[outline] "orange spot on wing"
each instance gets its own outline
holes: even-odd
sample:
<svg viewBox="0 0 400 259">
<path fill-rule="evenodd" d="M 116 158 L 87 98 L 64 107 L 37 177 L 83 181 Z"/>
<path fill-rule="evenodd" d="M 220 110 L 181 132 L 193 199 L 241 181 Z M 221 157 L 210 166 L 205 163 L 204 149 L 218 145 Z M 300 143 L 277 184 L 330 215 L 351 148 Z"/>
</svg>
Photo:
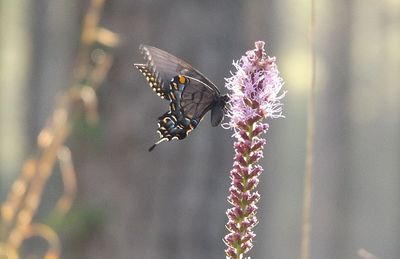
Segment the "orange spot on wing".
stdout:
<svg viewBox="0 0 400 259">
<path fill-rule="evenodd" d="M 184 84 L 186 80 L 184 76 L 179 76 L 179 83 Z"/>
</svg>

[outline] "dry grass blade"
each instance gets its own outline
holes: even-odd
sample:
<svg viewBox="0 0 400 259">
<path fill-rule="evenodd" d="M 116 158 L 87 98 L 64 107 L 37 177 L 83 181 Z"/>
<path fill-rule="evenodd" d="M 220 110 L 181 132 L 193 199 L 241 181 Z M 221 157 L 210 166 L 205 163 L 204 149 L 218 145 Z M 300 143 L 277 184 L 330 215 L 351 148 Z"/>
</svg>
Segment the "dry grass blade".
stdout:
<svg viewBox="0 0 400 259">
<path fill-rule="evenodd" d="M 64 186 L 64 193 L 57 202 L 54 210 L 57 215 L 64 215 L 68 212 L 71 207 L 76 195 L 77 184 L 76 181 L 76 175 L 74 167 L 71 156 L 71 151 L 65 146 L 60 148 L 57 155 L 60 165 L 61 173 Z"/>
</svg>

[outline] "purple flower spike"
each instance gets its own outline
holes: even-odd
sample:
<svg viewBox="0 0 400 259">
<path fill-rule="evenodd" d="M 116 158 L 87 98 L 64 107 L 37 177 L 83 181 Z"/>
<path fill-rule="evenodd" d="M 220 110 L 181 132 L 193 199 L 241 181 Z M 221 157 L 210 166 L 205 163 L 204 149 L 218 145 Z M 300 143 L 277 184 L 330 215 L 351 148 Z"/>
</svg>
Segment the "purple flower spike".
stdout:
<svg viewBox="0 0 400 259">
<path fill-rule="evenodd" d="M 261 135 L 268 130 L 268 125 L 263 119 L 283 117 L 281 100 L 286 92 L 280 93 L 283 83 L 276 65 L 274 57 L 267 57 L 264 48 L 265 42 L 259 41 L 255 43 L 255 49 L 247 52 L 239 61 L 233 63 L 237 71 L 230 78 L 226 79 L 226 86 L 229 91 L 229 110 L 227 116 L 231 120 L 223 126 L 233 129 L 236 140 L 234 144 L 235 153 L 233 167 L 230 175 L 232 182 L 229 191 L 228 201 L 233 207 L 227 210 L 228 222 L 226 226 L 230 233 L 225 236 L 224 241 L 228 248 L 225 250 L 227 258 L 236 259 L 242 258 L 253 246 L 253 240 L 255 236 L 253 229 L 258 223 L 256 216 L 257 208 L 256 204 L 261 196 L 255 190 L 259 181 L 258 177 L 264 169 L 257 163 L 263 156 L 263 147 L 267 141 Z"/>
</svg>

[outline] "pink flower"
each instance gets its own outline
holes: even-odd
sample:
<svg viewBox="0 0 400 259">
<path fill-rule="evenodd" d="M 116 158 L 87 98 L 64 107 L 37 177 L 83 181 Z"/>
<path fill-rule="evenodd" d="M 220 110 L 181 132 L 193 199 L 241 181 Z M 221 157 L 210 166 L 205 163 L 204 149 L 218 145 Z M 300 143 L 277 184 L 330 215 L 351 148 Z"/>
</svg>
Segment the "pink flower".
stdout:
<svg viewBox="0 0 400 259">
<path fill-rule="evenodd" d="M 253 246 L 253 240 L 255 236 L 253 229 L 258 222 L 256 215 L 257 208 L 256 204 L 260 198 L 258 192 L 254 191 L 258 184 L 260 175 L 263 169 L 258 163 L 263 156 L 263 147 L 267 141 L 262 136 L 268 129 L 268 124 L 263 121 L 269 117 L 274 118 L 283 117 L 281 100 L 286 92 L 281 93 L 283 81 L 280 77 L 274 57 L 267 57 L 264 48 L 265 42 L 259 41 L 255 43 L 256 48 L 247 52 L 239 61 L 233 63 L 237 71 L 230 78 L 226 79 L 226 86 L 229 91 L 229 110 L 227 116 L 231 120 L 223 126 L 235 130 L 234 136 L 236 140 L 234 144 L 235 154 L 233 168 L 229 174 L 232 181 L 229 191 L 228 201 L 233 207 L 227 210 L 228 222 L 226 226 L 230 233 L 225 236 L 224 241 L 228 247 L 225 251 L 227 258 L 242 258 Z"/>
</svg>

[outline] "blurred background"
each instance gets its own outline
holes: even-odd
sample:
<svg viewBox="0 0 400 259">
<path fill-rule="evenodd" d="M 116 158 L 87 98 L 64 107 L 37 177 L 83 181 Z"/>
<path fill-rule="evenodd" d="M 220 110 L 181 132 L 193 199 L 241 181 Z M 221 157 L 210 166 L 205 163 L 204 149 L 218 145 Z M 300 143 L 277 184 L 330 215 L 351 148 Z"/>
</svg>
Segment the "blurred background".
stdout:
<svg viewBox="0 0 400 259">
<path fill-rule="evenodd" d="M 211 127 L 209 115 L 187 139 L 160 144 L 151 154 L 147 150 L 157 139 L 156 120 L 168 107 L 149 88 L 143 76 L 132 65 L 143 60 L 137 47 L 142 43 L 156 46 L 186 60 L 205 74 L 224 92 L 224 78 L 230 75 L 232 61 L 239 58 L 259 40 L 266 41 L 268 55 L 275 56 L 288 93 L 284 101 L 284 119 L 270 121 L 259 191 L 262 196 L 259 206 L 256 244 L 250 254 L 253 258 L 298 258 L 300 249 L 302 204 L 308 94 L 310 78 L 309 24 L 310 6 L 309 0 L 259 0 L 249 1 L 227 0 L 216 1 L 112 0 L 105 2 L 100 25 L 120 35 L 120 44 L 114 49 L 114 61 L 107 76 L 98 91 L 99 121 L 95 124 L 88 123 L 79 116 L 73 120 L 71 134 L 66 144 L 71 150 L 77 178 L 76 200 L 66 217 L 57 224 L 47 215 L 63 189 L 59 169 L 55 168 L 46 186 L 35 221 L 51 225 L 60 236 L 64 258 L 224 258 L 223 236 L 228 232 L 225 228 L 229 176 L 233 155 L 231 131 Z M 316 5 L 317 97 L 315 167 L 312 219 L 311 258 L 358 258 L 357 249 L 364 248 L 381 258 L 400 258 L 400 0 L 342 0 L 332 1 L 322 0 Z M 1 0 L 0 12 L 0 203 L 5 200 L 13 182 L 18 176 L 24 160 L 36 152 L 36 138 L 53 111 L 60 93 L 69 89 L 84 16 L 90 1 L 68 0 Z M 33 238 L 21 247 L 22 258 L 39 258 L 46 245 L 42 240 Z"/>
</svg>

